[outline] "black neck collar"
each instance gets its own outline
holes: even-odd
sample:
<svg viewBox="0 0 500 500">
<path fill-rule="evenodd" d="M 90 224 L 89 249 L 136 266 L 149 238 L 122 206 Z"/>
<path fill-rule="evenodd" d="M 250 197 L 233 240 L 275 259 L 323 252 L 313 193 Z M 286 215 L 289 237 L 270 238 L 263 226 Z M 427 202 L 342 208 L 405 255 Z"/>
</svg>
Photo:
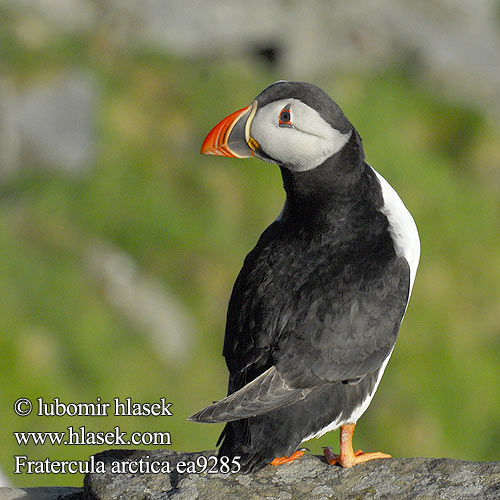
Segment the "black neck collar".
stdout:
<svg viewBox="0 0 500 500">
<path fill-rule="evenodd" d="M 361 139 L 354 128 L 352 130 L 351 137 L 342 149 L 333 155 L 316 168 L 303 172 L 294 172 L 284 167 L 280 167 L 282 173 L 284 188 L 287 195 L 287 211 L 304 213 L 304 211 L 308 213 L 324 209 L 331 209 L 332 205 L 349 203 L 349 200 L 359 199 L 360 182 L 365 171 L 364 154 Z"/>
</svg>

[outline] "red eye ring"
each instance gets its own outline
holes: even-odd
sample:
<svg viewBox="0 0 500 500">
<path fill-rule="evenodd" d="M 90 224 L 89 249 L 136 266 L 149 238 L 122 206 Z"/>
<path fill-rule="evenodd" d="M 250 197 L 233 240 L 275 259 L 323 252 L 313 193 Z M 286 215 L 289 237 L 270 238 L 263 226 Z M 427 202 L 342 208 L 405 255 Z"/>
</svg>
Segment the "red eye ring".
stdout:
<svg viewBox="0 0 500 500">
<path fill-rule="evenodd" d="M 279 115 L 279 119 L 278 123 L 280 127 L 284 127 L 293 128 L 293 123 L 292 125 L 291 119 L 290 104 L 287 104 L 281 111 Z"/>
</svg>

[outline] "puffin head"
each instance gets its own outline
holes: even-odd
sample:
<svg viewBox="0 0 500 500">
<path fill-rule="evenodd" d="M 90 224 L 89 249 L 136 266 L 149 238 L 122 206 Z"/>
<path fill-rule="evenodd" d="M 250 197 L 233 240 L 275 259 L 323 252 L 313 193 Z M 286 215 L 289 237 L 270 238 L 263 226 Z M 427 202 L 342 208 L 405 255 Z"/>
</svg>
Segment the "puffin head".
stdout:
<svg viewBox="0 0 500 500">
<path fill-rule="evenodd" d="M 321 89 L 310 83 L 279 81 L 269 86 L 257 96 L 251 105 L 233 113 L 216 125 L 207 136 L 202 146 L 201 153 L 206 154 L 239 158 L 256 157 L 268 162 L 274 163 L 293 172 L 303 172 L 314 169 L 343 149 L 352 135 L 356 133 L 352 125 L 337 104 Z"/>
</svg>

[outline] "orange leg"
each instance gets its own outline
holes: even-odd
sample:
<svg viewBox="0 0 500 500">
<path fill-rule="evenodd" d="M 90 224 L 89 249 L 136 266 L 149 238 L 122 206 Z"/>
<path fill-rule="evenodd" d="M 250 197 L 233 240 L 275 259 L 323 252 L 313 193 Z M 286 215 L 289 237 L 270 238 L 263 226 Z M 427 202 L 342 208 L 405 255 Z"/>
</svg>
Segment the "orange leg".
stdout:
<svg viewBox="0 0 500 500">
<path fill-rule="evenodd" d="M 324 454 L 325 458 L 330 465 L 338 464 L 345 468 L 350 468 L 357 464 L 369 461 L 374 459 L 391 458 L 391 456 L 387 454 L 379 452 L 367 453 L 363 453 L 361 449 L 355 452 L 354 453 L 352 445 L 352 438 L 356 424 L 341 425 L 340 432 L 340 454 L 338 455 L 333 453 L 330 448 L 324 448 Z"/>
<path fill-rule="evenodd" d="M 293 453 L 291 456 L 287 457 L 284 456 L 279 458 L 278 457 L 274 459 L 271 463 L 271 465 L 279 465 L 293 461 L 302 456 L 303 456 L 306 450 L 302 449 Z"/>
</svg>

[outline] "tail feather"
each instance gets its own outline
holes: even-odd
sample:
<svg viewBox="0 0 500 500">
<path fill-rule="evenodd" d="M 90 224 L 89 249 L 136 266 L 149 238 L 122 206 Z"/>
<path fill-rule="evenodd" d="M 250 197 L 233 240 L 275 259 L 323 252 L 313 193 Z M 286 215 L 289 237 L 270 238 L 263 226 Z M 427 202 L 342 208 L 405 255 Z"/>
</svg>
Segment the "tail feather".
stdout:
<svg viewBox="0 0 500 500">
<path fill-rule="evenodd" d="M 312 389 L 297 389 L 289 388 L 274 366 L 273 366 L 239 390 L 200 411 L 187 419 L 191 421 L 209 423 L 226 422 L 258 416 L 288 405 L 307 396 Z"/>
</svg>

